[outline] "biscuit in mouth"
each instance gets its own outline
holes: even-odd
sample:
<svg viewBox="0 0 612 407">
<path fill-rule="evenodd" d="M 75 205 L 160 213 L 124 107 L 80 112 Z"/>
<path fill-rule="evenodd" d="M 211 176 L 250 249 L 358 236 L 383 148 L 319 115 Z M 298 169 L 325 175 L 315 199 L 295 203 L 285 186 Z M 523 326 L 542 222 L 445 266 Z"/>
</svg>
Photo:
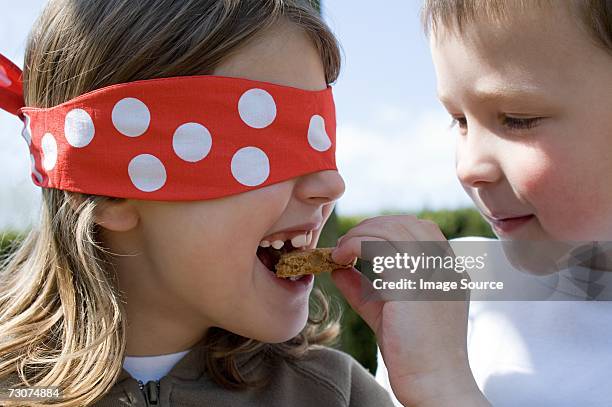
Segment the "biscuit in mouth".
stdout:
<svg viewBox="0 0 612 407">
<path fill-rule="evenodd" d="M 330 272 L 336 269 L 349 268 L 355 266 L 356 258 L 353 262 L 345 264 L 338 264 L 333 261 L 331 254 L 334 248 L 316 248 L 318 249 L 298 250 L 288 251 L 281 254 L 275 265 L 276 277 L 296 279 L 309 274 L 317 274 L 326 272 Z"/>
<path fill-rule="evenodd" d="M 293 247 L 290 240 L 286 240 L 284 244 L 280 249 L 276 249 L 271 246 L 267 247 L 263 247 L 259 246 L 257 250 L 257 256 L 259 259 L 272 273 L 276 273 L 276 266 L 279 261 L 283 255 L 292 252 L 296 251 L 301 249 Z"/>
</svg>

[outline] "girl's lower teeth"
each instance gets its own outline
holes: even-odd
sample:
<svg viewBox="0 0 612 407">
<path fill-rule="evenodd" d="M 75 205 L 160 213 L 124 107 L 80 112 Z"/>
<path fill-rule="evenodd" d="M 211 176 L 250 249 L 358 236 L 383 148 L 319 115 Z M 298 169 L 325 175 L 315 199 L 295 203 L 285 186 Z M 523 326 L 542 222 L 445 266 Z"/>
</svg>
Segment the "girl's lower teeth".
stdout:
<svg viewBox="0 0 612 407">
<path fill-rule="evenodd" d="M 292 281 L 297 281 L 301 279 L 303 277 L 301 276 L 293 276 L 288 278 Z"/>
</svg>

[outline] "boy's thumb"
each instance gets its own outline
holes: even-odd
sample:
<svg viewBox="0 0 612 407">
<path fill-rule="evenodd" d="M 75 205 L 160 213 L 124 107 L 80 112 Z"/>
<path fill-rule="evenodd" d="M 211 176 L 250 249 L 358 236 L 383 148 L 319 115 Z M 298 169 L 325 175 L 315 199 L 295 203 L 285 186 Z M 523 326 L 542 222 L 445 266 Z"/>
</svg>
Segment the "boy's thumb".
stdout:
<svg viewBox="0 0 612 407">
<path fill-rule="evenodd" d="M 332 272 L 331 276 L 334 283 L 350 305 L 364 320 L 375 333 L 378 323 L 378 318 L 382 309 L 383 301 L 373 299 L 373 288 L 370 281 L 355 268 L 349 268 L 347 269 L 338 269 Z"/>
</svg>

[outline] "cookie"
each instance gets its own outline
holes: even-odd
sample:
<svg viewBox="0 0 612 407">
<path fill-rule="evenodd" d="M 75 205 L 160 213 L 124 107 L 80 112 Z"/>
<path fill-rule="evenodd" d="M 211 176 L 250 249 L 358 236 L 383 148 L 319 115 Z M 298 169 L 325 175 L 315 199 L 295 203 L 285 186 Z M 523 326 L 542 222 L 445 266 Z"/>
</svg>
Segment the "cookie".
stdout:
<svg viewBox="0 0 612 407">
<path fill-rule="evenodd" d="M 276 272 L 276 276 L 285 278 L 310 274 L 316 274 L 324 272 L 330 272 L 336 269 L 343 268 L 348 268 L 354 266 L 356 260 L 348 264 L 338 264 L 332 261 L 331 254 L 334 248 L 318 248 L 307 250 L 298 250 L 286 253 L 281 256 L 279 262 L 275 265 Z"/>
</svg>

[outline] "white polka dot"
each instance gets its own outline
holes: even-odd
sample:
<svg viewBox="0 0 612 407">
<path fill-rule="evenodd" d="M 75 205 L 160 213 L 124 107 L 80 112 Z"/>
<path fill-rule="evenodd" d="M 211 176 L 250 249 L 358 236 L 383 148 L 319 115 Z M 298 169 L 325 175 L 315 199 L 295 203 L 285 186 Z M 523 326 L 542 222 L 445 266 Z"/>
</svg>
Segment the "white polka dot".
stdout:
<svg viewBox="0 0 612 407">
<path fill-rule="evenodd" d="M 311 147 L 316 150 L 322 152 L 327 150 L 331 147 L 332 143 L 326 131 L 324 118 L 318 115 L 313 115 L 310 121 L 308 132 L 308 141 Z"/>
<path fill-rule="evenodd" d="M 155 156 L 148 154 L 140 154 L 131 160 L 128 166 L 128 173 L 134 186 L 140 190 L 146 192 L 151 192 L 159 189 L 166 183 L 166 171 L 162 162 Z"/>
<path fill-rule="evenodd" d="M 87 146 L 93 139 L 95 132 L 94 124 L 92 118 L 85 110 L 79 109 L 73 109 L 66 115 L 64 131 L 65 131 L 65 136 L 68 142 L 71 146 L 79 148 Z"/>
<path fill-rule="evenodd" d="M 55 166 L 57 161 L 57 154 L 58 154 L 56 141 L 52 134 L 46 133 L 42 138 L 41 142 L 42 154 L 43 154 L 42 165 L 45 170 L 48 171 L 52 170 Z"/>
<path fill-rule="evenodd" d="M 0 66 L 0 87 L 8 87 L 12 85 L 12 81 L 11 80 L 8 76 L 6 71 L 3 66 Z"/>
<path fill-rule="evenodd" d="M 148 108 L 141 100 L 134 98 L 125 98 L 116 103 L 112 111 L 112 122 L 117 130 L 124 135 L 131 137 L 137 137 L 145 133 L 149 126 L 150 122 L 150 113 Z"/>
<path fill-rule="evenodd" d="M 231 163 L 231 172 L 235 179 L 242 184 L 248 186 L 256 186 L 262 184 L 269 177 L 270 169 L 269 160 L 267 156 L 261 149 L 254 147 L 244 147 L 236 152 L 233 157 Z"/>
<path fill-rule="evenodd" d="M 239 114 L 242 120 L 249 126 L 258 129 L 264 128 L 270 125 L 275 119 L 277 111 L 275 102 L 272 96 L 265 90 L 255 88 L 247 91 L 241 96 L 238 105 Z"/>
<path fill-rule="evenodd" d="M 212 138 L 210 133 L 206 127 L 198 123 L 189 122 L 179 126 L 176 130 L 173 137 L 173 148 L 176 154 L 182 159 L 189 162 L 196 162 L 201 160 L 207 156 L 212 146 Z"/>
<path fill-rule="evenodd" d="M 30 153 L 31 163 L 31 171 L 34 176 L 39 184 L 42 184 L 43 179 L 42 176 L 37 170 L 35 166 L 35 159 L 33 155 L 31 154 Z"/>
<path fill-rule="evenodd" d="M 25 139 L 29 146 L 30 144 L 31 146 L 31 126 L 30 124 L 31 120 L 29 116 L 25 113 L 24 114 L 25 119 L 24 122 L 24 127 L 21 133 L 22 137 Z"/>
</svg>

